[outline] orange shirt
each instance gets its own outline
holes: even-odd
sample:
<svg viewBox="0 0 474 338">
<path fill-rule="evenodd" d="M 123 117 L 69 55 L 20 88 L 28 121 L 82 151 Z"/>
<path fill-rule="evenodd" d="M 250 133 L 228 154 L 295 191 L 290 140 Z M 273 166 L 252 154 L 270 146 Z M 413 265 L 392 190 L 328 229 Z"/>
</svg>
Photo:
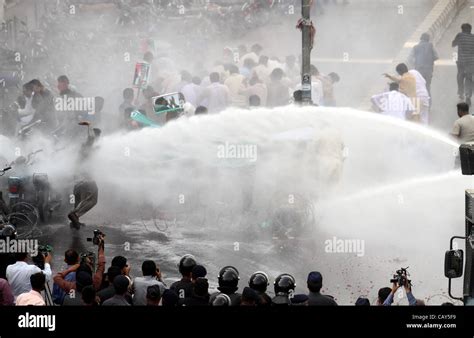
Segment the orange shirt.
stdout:
<svg viewBox="0 0 474 338">
<path fill-rule="evenodd" d="M 417 94 L 416 93 L 416 78 L 411 74 L 407 72 L 401 77 L 399 84 L 399 91 L 401 92 L 410 98 L 416 98 Z"/>
</svg>

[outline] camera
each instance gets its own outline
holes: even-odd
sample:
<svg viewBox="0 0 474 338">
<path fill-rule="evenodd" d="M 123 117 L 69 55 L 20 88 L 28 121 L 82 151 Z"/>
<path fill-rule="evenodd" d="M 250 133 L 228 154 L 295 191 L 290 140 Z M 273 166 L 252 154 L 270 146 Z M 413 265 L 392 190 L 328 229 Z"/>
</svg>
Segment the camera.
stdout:
<svg viewBox="0 0 474 338">
<path fill-rule="evenodd" d="M 408 268 L 409 267 L 405 268 L 402 268 L 396 271 L 396 274 L 394 274 L 392 279 L 390 279 L 390 283 L 395 283 L 399 285 L 397 286 L 406 286 L 411 285 L 411 280 L 410 280 L 407 278 L 408 274 L 407 270 Z"/>
<path fill-rule="evenodd" d="M 46 257 L 50 253 L 54 250 L 53 249 L 52 246 L 48 245 L 39 245 L 38 248 L 38 253 Z"/>
<path fill-rule="evenodd" d="M 48 254 L 52 252 L 53 250 L 52 246 L 48 245 L 39 245 L 37 251 L 38 249 L 38 254 L 32 258 L 33 263 L 37 266 L 42 270 L 44 270 L 45 266 L 45 257 L 49 255 Z"/>
<path fill-rule="evenodd" d="M 88 243 L 89 242 L 93 242 L 94 245 L 99 245 L 100 240 L 99 237 L 100 236 L 105 236 L 105 234 L 99 230 L 95 229 L 93 233 L 94 234 L 93 238 L 87 238 Z"/>
</svg>

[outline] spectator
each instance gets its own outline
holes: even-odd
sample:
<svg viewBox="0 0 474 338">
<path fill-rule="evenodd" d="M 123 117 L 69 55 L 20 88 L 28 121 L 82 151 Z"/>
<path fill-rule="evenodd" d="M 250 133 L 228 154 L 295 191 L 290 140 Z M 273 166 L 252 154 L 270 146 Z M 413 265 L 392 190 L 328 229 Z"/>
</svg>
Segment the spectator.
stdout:
<svg viewBox="0 0 474 338">
<path fill-rule="evenodd" d="M 405 290 L 408 301 L 410 306 L 414 306 L 417 305 L 417 300 L 413 295 L 411 291 L 411 284 L 407 281 L 405 285 L 403 285 L 403 286 Z M 383 303 L 384 306 L 390 306 L 392 305 L 394 296 L 400 286 L 399 284 L 395 282 L 392 286 L 391 292 Z"/>
<path fill-rule="evenodd" d="M 237 292 L 238 288 L 239 274 L 238 270 L 232 266 L 226 266 L 220 270 L 218 280 L 218 288 L 219 292 L 212 294 L 210 298 L 210 302 L 213 303 L 216 298 L 221 294 L 225 294 L 230 297 L 231 302 L 231 306 L 239 306 L 241 301 L 241 294 Z"/>
<path fill-rule="evenodd" d="M 158 285 L 152 285 L 147 287 L 146 296 L 146 305 L 149 306 L 158 306 L 161 300 L 161 295 L 160 286 Z"/>
<path fill-rule="evenodd" d="M 57 128 L 58 123 L 56 114 L 54 98 L 50 91 L 44 87 L 42 83 L 39 80 L 35 79 L 29 82 L 33 88 L 34 96 L 32 102 L 32 107 L 36 110 L 32 120 L 35 121 L 41 120 L 42 122 L 40 129 L 43 132 L 49 133 L 53 131 Z"/>
<path fill-rule="evenodd" d="M 122 274 L 120 268 L 116 266 L 112 266 L 108 268 L 106 276 L 108 284 L 105 288 L 101 289 L 97 294 L 99 298 L 101 304 L 105 301 L 110 298 L 115 294 L 115 290 L 113 286 L 113 281 L 115 277 Z M 132 297 L 130 296 L 128 300 L 131 304 L 132 302 Z"/>
<path fill-rule="evenodd" d="M 191 281 L 194 283 L 198 278 L 202 278 L 206 277 L 207 273 L 207 271 L 204 266 L 200 265 L 197 265 L 193 267 L 191 274 Z"/>
<path fill-rule="evenodd" d="M 0 306 L 11 306 L 15 304 L 14 301 L 14 297 L 11 289 L 9 284 L 6 279 L 0 278 Z"/>
<path fill-rule="evenodd" d="M 244 84 L 245 77 L 239 73 L 239 68 L 235 65 L 231 64 L 227 67 L 229 68 L 230 76 L 225 80 L 224 84 L 229 90 L 230 105 L 238 107 L 245 107 L 246 103 L 245 101 L 246 97 L 240 93 L 244 88 Z"/>
<path fill-rule="evenodd" d="M 210 74 L 210 78 L 211 84 L 203 90 L 201 95 L 198 100 L 199 104 L 206 107 L 211 113 L 218 113 L 227 108 L 229 104 L 230 100 L 230 96 L 229 89 L 224 85 L 220 83 L 220 77 L 218 73 L 214 72 Z"/>
<path fill-rule="evenodd" d="M 129 276 L 131 267 L 129 265 L 126 258 L 122 256 L 116 256 L 112 259 L 111 266 L 115 266 L 119 268 L 121 272 L 122 275 L 127 276 L 130 280 L 130 277 Z"/>
<path fill-rule="evenodd" d="M 253 274 L 250 278 L 249 283 L 249 287 L 256 291 L 259 298 L 258 306 L 270 306 L 272 302 L 271 297 L 266 293 L 268 285 L 269 285 L 268 278 L 267 274 L 263 272 L 259 271 Z"/>
<path fill-rule="evenodd" d="M 29 292 L 31 289 L 31 284 L 30 279 L 31 275 L 36 273 L 43 272 L 47 280 L 51 278 L 52 273 L 50 263 L 52 259 L 52 255 L 48 254 L 44 259 L 45 262 L 43 271 L 38 266 L 26 264 L 26 262 L 28 255 L 27 253 L 18 253 L 16 257 L 16 263 L 12 265 L 7 266 L 6 272 L 6 276 L 12 290 L 12 292 L 15 298 L 21 294 Z"/>
<path fill-rule="evenodd" d="M 260 97 L 256 95 L 253 95 L 249 97 L 249 109 L 256 108 L 260 107 L 261 103 Z"/>
<path fill-rule="evenodd" d="M 232 301 L 228 295 L 221 293 L 223 294 L 219 294 L 212 300 L 211 301 L 211 305 L 214 306 L 231 306 Z"/>
<path fill-rule="evenodd" d="M 391 288 L 387 287 L 386 287 L 379 289 L 377 301 L 377 305 L 380 306 L 382 306 L 390 294 L 391 292 Z"/>
<path fill-rule="evenodd" d="M 474 142 L 474 118 L 469 112 L 469 105 L 465 103 L 458 103 L 457 106 L 457 113 L 459 117 L 455 122 L 451 131 L 451 135 L 458 139 L 459 143 Z"/>
<path fill-rule="evenodd" d="M 101 305 L 105 306 L 129 306 L 131 305 L 127 300 L 126 296 L 130 283 L 128 278 L 124 275 L 119 275 L 114 278 L 113 284 L 115 292 L 114 296 L 107 300 Z"/>
<path fill-rule="evenodd" d="M 255 75 L 250 79 L 248 87 L 241 89 L 240 93 L 244 95 L 248 98 L 249 106 L 253 106 L 250 103 L 250 97 L 255 96 L 259 98 L 261 107 L 262 106 L 266 106 L 267 102 L 267 98 L 268 94 L 267 87 L 257 76 L 258 75 Z"/>
<path fill-rule="evenodd" d="M 430 92 L 431 83 L 433 74 L 434 66 L 434 62 L 439 59 L 438 54 L 433 45 L 430 41 L 430 35 L 427 33 L 423 33 L 420 38 L 420 42 L 415 46 L 413 48 L 409 57 L 410 62 L 414 65 L 414 67 L 421 75 L 425 79 L 428 92 Z"/>
<path fill-rule="evenodd" d="M 79 263 L 79 254 L 74 249 L 70 249 L 65 252 L 65 256 L 64 261 L 67 265 L 68 269 L 75 265 Z M 53 288 L 52 298 L 54 303 L 60 305 L 63 303 L 64 298 L 66 294 L 64 290 L 59 287 L 55 282 Z M 76 271 L 72 271 L 65 275 L 63 280 L 70 282 L 75 282 Z"/>
<path fill-rule="evenodd" d="M 86 257 L 85 261 L 80 264 L 76 264 L 63 271 L 56 274 L 53 279 L 55 284 L 56 284 L 67 293 L 71 290 L 76 290 L 76 281 L 67 281 L 65 278 L 68 274 L 75 271 L 79 273 L 79 270 L 84 271 L 90 274 L 93 281 L 93 285 L 96 290 L 99 290 L 102 283 L 103 275 L 104 275 L 106 260 L 105 262 L 104 243 L 104 239 L 103 235 L 99 235 L 98 254 L 98 259 L 97 268 L 95 274 L 92 274 L 93 269 L 92 262 Z"/>
<path fill-rule="evenodd" d="M 327 296 L 321 294 L 320 291 L 323 285 L 323 278 L 320 272 L 314 271 L 309 273 L 307 280 L 307 286 L 309 290 L 309 294 L 308 295 L 309 299 L 308 304 L 311 306 L 337 306 L 337 304 L 331 297 Z"/>
<path fill-rule="evenodd" d="M 242 293 L 241 300 L 241 306 L 256 306 L 259 304 L 260 298 L 256 292 L 256 291 L 252 289 L 249 287 L 245 287 Z"/>
<path fill-rule="evenodd" d="M 201 86 L 201 79 L 198 77 L 193 77 L 191 82 L 185 85 L 182 89 L 182 93 L 184 96 L 187 102 L 191 103 L 193 106 L 197 107 L 199 102 L 198 103 L 198 98 L 201 96 L 203 89 Z"/>
<path fill-rule="evenodd" d="M 257 66 L 253 68 L 253 73 L 252 77 L 256 77 L 261 80 L 264 84 L 268 83 L 270 80 L 270 76 L 271 70 L 268 65 L 269 60 L 268 56 L 260 56 Z"/>
<path fill-rule="evenodd" d="M 209 287 L 208 280 L 203 277 L 199 277 L 194 280 L 192 296 L 184 299 L 185 300 L 181 303 L 185 306 L 209 306 L 210 296 L 208 292 Z"/>
<path fill-rule="evenodd" d="M 83 298 L 82 293 L 85 287 L 93 286 L 93 280 L 91 271 L 85 271 L 88 269 L 83 269 L 76 272 L 76 276 L 75 285 L 74 289 L 70 289 L 66 295 L 63 302 L 63 306 L 80 306 L 84 305 L 82 298 Z"/>
<path fill-rule="evenodd" d="M 370 302 L 367 298 L 361 297 L 359 297 L 356 302 L 355 305 L 356 306 L 370 306 Z"/>
<path fill-rule="evenodd" d="M 457 66 L 458 72 L 457 76 L 458 94 L 460 100 L 463 101 L 465 100 L 468 105 L 471 105 L 471 101 L 474 69 L 474 36 L 472 33 L 472 26 L 468 23 L 461 24 L 461 32 L 457 34 L 452 43 L 452 47 L 458 47 L 458 51 Z"/>
<path fill-rule="evenodd" d="M 194 268 L 197 264 L 195 258 L 191 255 L 187 254 L 182 257 L 178 265 L 179 271 L 182 275 L 182 279 L 176 282 L 171 285 L 170 290 L 174 291 L 178 295 L 180 299 L 184 299 L 190 296 L 191 298 L 193 285 L 191 279 L 191 274 Z"/>
<path fill-rule="evenodd" d="M 178 294 L 174 291 L 170 289 L 166 289 L 163 294 L 162 297 L 162 306 L 167 307 L 174 307 L 178 306 L 179 299 Z"/>
<path fill-rule="evenodd" d="M 291 306 L 308 306 L 309 298 L 306 294 L 297 294 L 299 295 L 294 295 L 291 299 Z"/>
<path fill-rule="evenodd" d="M 133 105 L 134 97 L 134 90 L 131 88 L 127 88 L 123 90 L 123 102 L 120 104 L 119 109 L 119 115 L 122 120 L 121 124 L 124 126 L 128 127 L 130 116 L 130 112 L 135 110 L 136 108 L 134 104 Z"/>
<path fill-rule="evenodd" d="M 97 306 L 98 304 L 99 299 L 98 299 L 96 291 L 92 285 L 91 285 L 84 287 L 82 290 L 82 301 L 83 305 L 88 306 Z"/>
<path fill-rule="evenodd" d="M 390 91 L 375 95 L 371 97 L 372 106 L 375 111 L 382 114 L 405 120 L 409 117 L 415 112 L 415 108 L 412 103 L 407 96 L 402 93 L 398 91 L 399 87 L 398 83 L 393 82 L 389 86 L 389 90 Z"/>
<path fill-rule="evenodd" d="M 284 85 L 282 82 L 283 76 L 284 74 L 281 68 L 277 68 L 272 71 L 270 77 L 271 81 L 267 87 L 268 91 L 267 105 L 270 107 L 284 106 L 288 104 L 290 99 L 288 86 Z"/>
<path fill-rule="evenodd" d="M 18 106 L 19 106 L 18 110 L 18 114 L 19 122 L 21 127 L 25 126 L 32 122 L 32 119 L 35 112 L 32 106 L 33 96 L 33 87 L 31 83 L 25 83 L 23 87 L 22 95 L 18 97 L 17 102 Z"/>
<path fill-rule="evenodd" d="M 251 46 L 251 50 L 250 53 L 245 54 L 241 54 L 239 55 L 244 55 L 240 57 L 240 66 L 243 66 L 246 60 L 252 60 L 256 65 L 259 61 L 259 57 L 263 49 L 261 45 L 257 44 L 255 44 Z"/>
<path fill-rule="evenodd" d="M 44 274 L 41 272 L 36 273 L 30 276 L 31 291 L 21 294 L 17 297 L 16 302 L 16 306 L 46 306 L 45 302 L 41 293 L 45 288 L 46 279 Z"/>
<path fill-rule="evenodd" d="M 311 97 L 313 104 L 317 105 L 321 105 L 324 98 L 323 85 L 322 81 L 320 80 L 321 76 L 318 69 L 313 65 L 310 66 L 311 80 Z M 301 90 L 302 86 L 300 82 L 296 87 L 297 90 Z"/>
<path fill-rule="evenodd" d="M 208 109 L 206 107 L 202 106 L 198 106 L 195 111 L 195 115 L 207 115 L 208 113 Z"/>
<path fill-rule="evenodd" d="M 161 273 L 159 269 L 156 265 L 154 261 L 148 260 L 143 262 L 142 269 L 143 277 L 135 277 L 133 284 L 133 305 L 139 305 L 143 306 L 147 304 L 146 297 L 148 287 L 154 285 L 158 285 L 160 288 L 160 296 L 166 288 L 164 284 L 161 280 Z"/>
</svg>

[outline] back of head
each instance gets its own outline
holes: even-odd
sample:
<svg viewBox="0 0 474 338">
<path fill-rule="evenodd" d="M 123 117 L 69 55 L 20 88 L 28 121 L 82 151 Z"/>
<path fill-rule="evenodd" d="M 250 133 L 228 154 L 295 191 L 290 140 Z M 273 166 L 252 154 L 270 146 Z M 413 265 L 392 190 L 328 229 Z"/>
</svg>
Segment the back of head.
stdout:
<svg viewBox="0 0 474 338">
<path fill-rule="evenodd" d="M 89 273 L 85 271 L 78 271 L 80 272 L 76 272 L 76 291 L 77 289 L 80 293 L 82 290 L 82 289 L 93 284 L 93 282 L 92 275 Z"/>
<path fill-rule="evenodd" d="M 355 305 L 356 306 L 370 306 L 370 302 L 369 299 L 363 297 L 359 297 L 356 302 Z"/>
<path fill-rule="evenodd" d="M 146 296 L 147 300 L 149 300 L 155 302 L 159 302 L 161 298 L 161 291 L 159 285 L 153 285 L 148 287 L 147 286 L 147 291 Z"/>
<path fill-rule="evenodd" d="M 252 107 L 259 107 L 261 105 L 261 101 L 259 96 L 257 95 L 251 95 L 249 98 L 249 106 Z"/>
<path fill-rule="evenodd" d="M 323 283 L 323 278 L 320 272 L 316 271 L 313 271 L 308 274 L 307 281 L 307 286 L 310 292 L 319 293 L 322 287 Z"/>
<path fill-rule="evenodd" d="M 231 74 L 239 74 L 239 68 L 234 64 L 230 64 L 228 65 L 228 69 L 230 73 Z"/>
<path fill-rule="evenodd" d="M 206 107 L 202 106 L 198 106 L 195 111 L 195 115 L 203 115 L 208 113 L 208 109 Z"/>
<path fill-rule="evenodd" d="M 147 260 L 142 263 L 142 272 L 143 276 L 155 276 L 157 272 L 157 267 L 154 261 L 148 260 Z"/>
<path fill-rule="evenodd" d="M 263 55 L 259 57 L 259 64 L 265 65 L 265 67 L 268 63 L 268 59 L 269 60 L 268 56 Z"/>
<path fill-rule="evenodd" d="M 214 72 L 210 74 L 210 79 L 211 83 L 215 83 L 220 81 L 220 77 L 219 73 L 215 72 Z"/>
<path fill-rule="evenodd" d="M 429 33 L 423 33 L 420 38 L 420 41 L 428 42 L 430 41 L 430 37 Z"/>
<path fill-rule="evenodd" d="M 41 272 L 37 272 L 39 273 L 32 274 L 30 277 L 30 281 L 32 289 L 36 291 L 41 291 L 45 288 L 45 284 L 46 282 L 45 275 Z"/>
<path fill-rule="evenodd" d="M 131 88 L 127 88 L 123 90 L 123 97 L 125 100 L 129 100 L 129 101 L 133 100 L 134 96 L 134 90 Z"/>
<path fill-rule="evenodd" d="M 263 49 L 263 47 L 259 44 L 257 43 L 253 45 L 252 44 L 251 51 L 258 55 L 260 54 Z"/>
<path fill-rule="evenodd" d="M 34 79 L 32 80 L 28 83 L 32 86 L 34 86 L 43 87 L 42 83 L 37 79 Z"/>
<path fill-rule="evenodd" d="M 162 306 L 173 307 L 178 305 L 179 299 L 178 295 L 173 291 L 169 289 L 167 289 L 163 292 L 162 297 Z"/>
<path fill-rule="evenodd" d="M 200 85 L 201 83 L 202 82 L 200 77 L 194 76 L 192 79 L 192 83 L 196 85 Z"/>
<path fill-rule="evenodd" d="M 402 75 L 408 72 L 408 68 L 406 64 L 405 63 L 401 63 L 396 66 L 396 72 L 400 75 Z"/>
<path fill-rule="evenodd" d="M 231 300 L 229 296 L 223 293 L 221 293 L 216 296 L 212 303 L 212 306 L 231 306 Z"/>
<path fill-rule="evenodd" d="M 218 290 L 224 293 L 233 293 L 237 291 L 238 289 L 238 283 L 239 279 L 240 279 L 238 270 L 235 267 L 231 266 L 226 266 L 220 270 L 218 278 L 218 283 L 219 285 Z"/>
<path fill-rule="evenodd" d="M 99 96 L 95 97 L 95 111 L 98 112 L 102 111 L 102 110 L 104 106 L 105 101 L 103 97 Z"/>
<path fill-rule="evenodd" d="M 243 290 L 241 298 L 241 302 L 246 304 L 249 305 L 256 305 L 259 303 L 260 299 L 256 291 L 253 289 L 249 287 L 245 287 Z"/>
<path fill-rule="evenodd" d="M 399 89 L 399 84 L 395 82 L 393 82 L 389 84 L 389 90 L 392 91 L 398 91 Z"/>
<path fill-rule="evenodd" d="M 128 289 L 129 285 L 129 280 L 126 276 L 122 275 L 119 275 L 114 278 L 113 284 L 115 292 L 118 295 L 122 295 L 126 293 Z"/>
<path fill-rule="evenodd" d="M 328 74 L 329 78 L 331 79 L 333 83 L 336 83 L 340 81 L 340 78 L 338 74 L 334 72 L 332 72 Z"/>
<path fill-rule="evenodd" d="M 189 278 L 193 269 L 197 264 L 196 260 L 195 260 L 194 256 L 190 255 L 191 254 L 187 254 L 182 257 L 181 258 L 178 264 L 178 267 L 179 271 L 182 275 Z"/>
<path fill-rule="evenodd" d="M 201 265 L 195 265 L 193 268 L 191 273 L 192 279 L 204 278 L 207 274 L 207 271 L 205 267 Z"/>
<path fill-rule="evenodd" d="M 469 113 L 469 105 L 467 103 L 463 102 L 457 104 L 457 110 L 459 115 L 465 115 Z"/>
<path fill-rule="evenodd" d="M 471 33 L 472 29 L 472 28 L 471 24 L 467 23 L 465 23 L 461 25 L 461 29 L 463 33 Z"/>
<path fill-rule="evenodd" d="M 266 292 L 269 283 L 267 274 L 261 271 L 260 271 L 253 273 L 250 278 L 249 283 L 249 287 L 259 292 Z"/>
<path fill-rule="evenodd" d="M 295 290 L 296 285 L 294 277 L 289 274 L 285 273 L 280 275 L 275 279 L 274 284 L 274 289 L 275 295 L 284 295 L 288 296 L 289 294 Z"/>
<path fill-rule="evenodd" d="M 195 295 L 200 297 L 204 297 L 207 295 L 208 295 L 209 284 L 207 279 L 202 277 L 200 277 L 196 279 L 194 284 L 193 287 L 194 293 Z"/>
<path fill-rule="evenodd" d="M 319 71 L 316 66 L 312 65 L 310 65 L 310 74 L 313 76 L 318 76 L 320 74 Z"/>
<path fill-rule="evenodd" d="M 121 275 L 121 270 L 119 267 L 115 266 L 112 266 L 108 268 L 107 272 L 107 276 L 108 280 L 111 285 L 113 284 L 113 279 L 114 281 L 115 277 Z"/>
<path fill-rule="evenodd" d="M 303 102 L 303 91 L 301 90 L 296 90 L 295 92 L 294 90 L 293 96 L 294 102 L 297 104 L 299 104 Z"/>
<path fill-rule="evenodd" d="M 387 287 L 386 287 L 379 289 L 378 296 L 378 301 L 381 305 L 385 301 L 390 294 L 391 292 L 391 288 Z"/>
<path fill-rule="evenodd" d="M 28 255 L 28 253 L 26 252 L 19 252 L 15 254 L 15 260 L 18 261 L 25 261 L 27 259 Z"/>
<path fill-rule="evenodd" d="M 92 285 L 90 285 L 88 286 L 83 288 L 82 291 L 82 299 L 84 303 L 85 304 L 89 305 L 93 305 L 95 303 L 96 295 L 96 291 Z"/>
<path fill-rule="evenodd" d="M 125 257 L 121 256 L 116 256 L 112 259 L 111 266 L 115 266 L 120 268 L 121 270 L 125 268 L 127 265 L 127 260 Z"/>
<path fill-rule="evenodd" d="M 65 252 L 65 260 L 66 264 L 71 265 L 77 264 L 79 260 L 79 255 L 76 250 L 70 249 Z"/>
</svg>

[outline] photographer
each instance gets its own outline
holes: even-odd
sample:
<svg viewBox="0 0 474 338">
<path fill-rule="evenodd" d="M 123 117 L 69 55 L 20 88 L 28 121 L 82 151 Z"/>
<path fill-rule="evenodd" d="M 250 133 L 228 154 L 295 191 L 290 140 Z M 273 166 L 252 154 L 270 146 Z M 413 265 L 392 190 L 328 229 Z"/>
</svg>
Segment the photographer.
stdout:
<svg viewBox="0 0 474 338">
<path fill-rule="evenodd" d="M 31 265 L 26 263 L 28 257 L 28 253 L 18 253 L 16 256 L 16 263 L 8 266 L 6 270 L 6 276 L 9 283 L 11 287 L 15 299 L 21 294 L 31 291 L 31 284 L 30 279 L 31 275 L 41 272 L 43 272 L 47 280 L 51 280 L 52 273 L 50 263 L 52 259 L 52 254 L 43 255 L 44 259 L 44 270 L 35 265 Z"/>
<path fill-rule="evenodd" d="M 163 294 L 166 288 L 164 284 L 161 279 L 161 273 L 159 269 L 156 265 L 154 261 L 148 260 L 143 262 L 142 269 L 143 277 L 135 277 L 133 284 L 133 305 L 140 305 L 144 306 L 147 305 L 147 301 L 146 297 L 147 293 L 148 286 L 158 285 L 160 288 L 160 294 Z"/>
<path fill-rule="evenodd" d="M 105 270 L 105 266 L 106 262 L 104 250 L 105 245 L 104 240 L 104 236 L 101 232 L 97 237 L 98 241 L 98 263 L 96 272 L 93 275 L 93 263 L 87 258 L 82 262 L 80 264 L 76 264 L 63 271 L 56 274 L 53 279 L 55 284 L 56 284 L 67 293 L 71 290 L 76 290 L 76 281 L 67 281 L 65 278 L 69 273 L 74 272 L 85 271 L 90 274 L 93 280 L 93 286 L 95 290 L 99 290 L 102 282 L 103 275 Z"/>
<path fill-rule="evenodd" d="M 390 306 L 392 305 L 394 296 L 398 289 L 403 286 L 405 290 L 408 301 L 410 306 L 414 306 L 417 305 L 417 301 L 413 295 L 411 289 L 411 281 L 407 279 L 406 274 L 402 276 L 400 276 L 404 278 L 400 278 L 398 282 L 393 282 L 391 291 L 387 298 L 386 299 L 383 304 L 383 306 Z"/>
<path fill-rule="evenodd" d="M 80 262 L 79 254 L 73 249 L 70 249 L 65 252 L 65 257 L 64 261 L 67 265 L 68 269 Z M 57 284 L 53 284 L 53 300 L 55 304 L 62 305 L 63 301 L 66 294 Z M 64 279 L 69 282 L 74 282 L 76 279 L 76 272 L 74 271 L 64 276 Z"/>
</svg>

